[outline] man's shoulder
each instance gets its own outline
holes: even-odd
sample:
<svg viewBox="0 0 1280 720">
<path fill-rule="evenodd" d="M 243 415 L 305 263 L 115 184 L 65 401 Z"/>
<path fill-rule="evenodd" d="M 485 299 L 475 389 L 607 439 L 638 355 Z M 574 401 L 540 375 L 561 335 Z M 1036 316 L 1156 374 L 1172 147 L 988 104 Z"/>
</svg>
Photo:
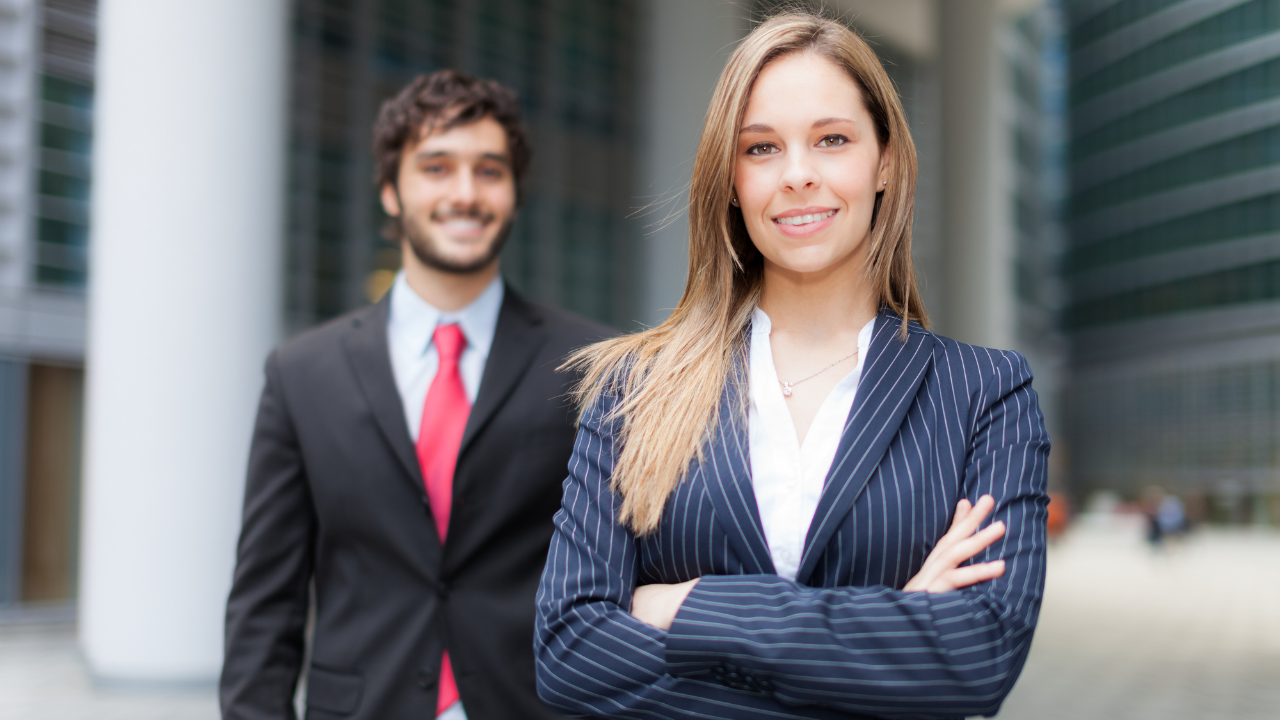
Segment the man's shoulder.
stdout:
<svg viewBox="0 0 1280 720">
<path fill-rule="evenodd" d="M 353 310 L 298 333 L 277 346 L 274 353 L 280 363 L 288 365 L 297 362 L 311 362 L 340 350 L 345 339 L 352 331 L 369 330 L 377 330 L 385 327 L 385 320 L 381 320 L 381 311 L 378 304 L 371 304 Z"/>
<path fill-rule="evenodd" d="M 603 323 L 587 318 L 565 309 L 526 298 L 522 296 L 518 296 L 541 321 L 542 328 L 552 345 L 574 348 L 616 336 L 620 333 L 617 329 Z"/>
</svg>

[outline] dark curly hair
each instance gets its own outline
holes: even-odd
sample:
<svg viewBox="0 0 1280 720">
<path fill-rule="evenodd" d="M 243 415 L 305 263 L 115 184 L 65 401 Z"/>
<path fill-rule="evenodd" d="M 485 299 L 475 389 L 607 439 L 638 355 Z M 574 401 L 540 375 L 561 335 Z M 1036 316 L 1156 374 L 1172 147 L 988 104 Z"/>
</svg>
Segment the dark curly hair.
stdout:
<svg viewBox="0 0 1280 720">
<path fill-rule="evenodd" d="M 396 185 L 402 154 L 406 145 L 416 142 L 427 132 L 450 129 L 491 117 L 506 130 L 512 171 L 516 184 L 517 204 L 523 203 L 524 182 L 531 154 L 527 130 L 521 117 L 520 105 L 514 92 L 494 80 L 474 77 L 455 70 L 445 69 L 419 76 L 397 94 L 383 103 L 374 127 L 373 148 L 375 163 L 375 186 L 381 189 L 385 184 Z M 390 234 L 399 237 L 398 218 L 391 218 Z"/>
</svg>

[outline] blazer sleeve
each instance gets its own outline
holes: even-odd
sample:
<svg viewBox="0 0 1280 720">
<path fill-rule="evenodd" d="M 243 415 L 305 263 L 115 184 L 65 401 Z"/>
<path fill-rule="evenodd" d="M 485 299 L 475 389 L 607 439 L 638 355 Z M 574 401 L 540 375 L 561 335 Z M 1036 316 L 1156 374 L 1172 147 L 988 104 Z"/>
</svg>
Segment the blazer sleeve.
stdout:
<svg viewBox="0 0 1280 720">
<path fill-rule="evenodd" d="M 971 501 L 988 492 L 997 500 L 990 521 L 1005 521 L 1006 536 L 973 561 L 1006 560 L 1005 574 L 999 579 L 949 593 L 907 592 L 887 587 L 810 588 L 772 576 L 704 576 L 684 602 L 671 628 L 664 648 L 668 671 L 681 678 L 706 677 L 729 665 L 740 675 L 765 680 L 776 699 L 788 705 L 823 706 L 884 717 L 994 715 L 1016 679 L 1025 660 L 1037 618 L 1045 577 L 1048 439 L 1025 359 L 1017 353 L 1001 353 L 973 416 L 962 488 Z"/>
<path fill-rule="evenodd" d="M 220 701 L 224 720 L 275 720 L 295 718 L 293 700 L 303 656 L 316 521 L 299 444 L 281 386 L 278 354 L 273 353 L 266 363 L 266 384 L 261 398 L 250 453 L 235 574 L 227 606 L 224 663 L 220 681 Z"/>
<path fill-rule="evenodd" d="M 788 713 L 772 698 L 760 693 L 734 691 L 703 679 L 672 676 L 665 655 L 666 633 L 634 618 L 629 611 L 638 571 L 638 554 L 635 536 L 617 522 L 619 500 L 609 485 L 614 462 L 614 425 L 605 420 L 614 402 L 607 397 L 583 413 L 565 484 L 561 510 L 554 517 L 555 530 L 536 600 L 537 612 L 534 644 L 538 693 L 545 703 L 567 714 L 606 718 L 700 718 L 756 716 L 778 718 L 796 717 L 847 718 L 847 714 Z"/>
</svg>

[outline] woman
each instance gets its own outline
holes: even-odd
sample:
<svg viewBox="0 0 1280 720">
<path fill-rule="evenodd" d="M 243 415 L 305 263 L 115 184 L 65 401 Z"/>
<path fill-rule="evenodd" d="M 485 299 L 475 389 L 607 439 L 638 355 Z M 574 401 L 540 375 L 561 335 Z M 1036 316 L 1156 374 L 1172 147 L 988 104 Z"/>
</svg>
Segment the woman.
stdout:
<svg viewBox="0 0 1280 720">
<path fill-rule="evenodd" d="M 966 346 L 927 332 L 909 250 L 917 159 L 892 83 L 867 45 L 838 22 L 792 13 L 761 24 L 732 55 L 715 90 L 696 156 L 690 198 L 690 272 L 684 296 L 668 321 L 651 330 L 591 346 L 576 358 L 585 369 L 579 433 L 538 598 L 537 671 L 541 698 L 570 714 L 606 717 L 709 718 L 839 718 L 895 715 L 950 717 L 995 713 L 1022 668 L 1035 624 L 1044 579 L 1047 438 L 1025 360 L 1015 353 Z"/>
</svg>

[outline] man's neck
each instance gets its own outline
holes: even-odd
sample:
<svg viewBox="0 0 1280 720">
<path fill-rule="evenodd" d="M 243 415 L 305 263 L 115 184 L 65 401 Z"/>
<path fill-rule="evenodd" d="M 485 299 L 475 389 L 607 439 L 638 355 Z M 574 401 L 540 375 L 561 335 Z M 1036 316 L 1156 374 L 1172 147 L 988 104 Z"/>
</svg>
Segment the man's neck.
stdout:
<svg viewBox="0 0 1280 720">
<path fill-rule="evenodd" d="M 473 273 L 454 273 L 442 271 L 425 265 L 418 261 L 416 257 L 406 257 L 404 265 L 406 283 L 421 299 L 439 310 L 446 312 L 456 312 L 470 305 L 491 283 L 499 272 L 498 258 L 484 268 Z"/>
</svg>

